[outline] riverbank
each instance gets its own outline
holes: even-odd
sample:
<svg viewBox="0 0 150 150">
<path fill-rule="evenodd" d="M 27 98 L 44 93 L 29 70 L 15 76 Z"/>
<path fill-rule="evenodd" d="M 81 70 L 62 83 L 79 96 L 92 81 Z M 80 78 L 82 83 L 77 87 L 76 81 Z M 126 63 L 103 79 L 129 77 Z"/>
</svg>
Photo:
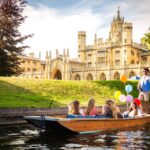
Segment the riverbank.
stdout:
<svg viewBox="0 0 150 150">
<path fill-rule="evenodd" d="M 34 116 L 43 115 L 52 115 L 63 114 L 67 114 L 67 106 L 65 109 L 65 107 L 63 108 L 51 108 L 53 109 L 45 108 L 23 108 L 7 109 L 0 109 L 0 125 L 18 124 L 25 123 L 27 122 L 23 119 L 23 116 L 27 116 L 36 115 Z"/>
<path fill-rule="evenodd" d="M 72 100 L 77 99 L 80 101 L 80 105 L 86 106 L 90 97 L 94 97 L 98 106 L 103 105 L 107 99 L 114 99 L 114 93 L 119 90 L 121 93 L 126 95 L 125 89 L 125 85 L 120 81 L 119 80 L 113 81 L 69 81 L 57 80 L 35 79 L 25 79 L 10 77 L 0 77 L 0 108 L 20 108 L 24 107 L 29 108 L 46 108 L 50 107 L 53 108 L 64 107 L 68 105 Z M 127 84 L 131 84 L 134 90 L 130 93 L 135 99 L 138 95 L 137 86 L 137 81 L 128 81 Z M 115 100 L 118 105 L 123 104 L 118 100 L 119 99 Z"/>
</svg>

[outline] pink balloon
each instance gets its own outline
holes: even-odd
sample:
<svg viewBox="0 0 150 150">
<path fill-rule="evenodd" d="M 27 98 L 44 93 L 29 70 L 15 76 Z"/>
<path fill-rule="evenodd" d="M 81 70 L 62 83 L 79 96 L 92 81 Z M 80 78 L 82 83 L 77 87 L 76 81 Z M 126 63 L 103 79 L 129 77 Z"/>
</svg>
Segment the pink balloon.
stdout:
<svg viewBox="0 0 150 150">
<path fill-rule="evenodd" d="M 119 100 L 122 102 L 126 102 L 126 96 L 122 94 L 121 96 L 120 94 Z"/>
<path fill-rule="evenodd" d="M 131 95 L 127 95 L 126 97 L 126 101 L 129 102 L 131 102 L 133 100 L 133 96 Z"/>
</svg>

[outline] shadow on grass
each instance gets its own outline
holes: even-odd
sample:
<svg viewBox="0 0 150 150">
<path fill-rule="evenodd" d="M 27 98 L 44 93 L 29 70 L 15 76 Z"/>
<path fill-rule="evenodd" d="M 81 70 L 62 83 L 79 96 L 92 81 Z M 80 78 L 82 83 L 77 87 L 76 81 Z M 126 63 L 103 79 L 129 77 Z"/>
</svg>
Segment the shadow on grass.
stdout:
<svg viewBox="0 0 150 150">
<path fill-rule="evenodd" d="M 17 86 L 8 82 L 1 80 L 0 81 L 0 108 L 16 108 L 20 107 L 27 108 L 25 107 L 36 108 L 41 108 L 45 107 L 46 108 L 50 107 L 52 108 L 61 107 L 65 106 L 63 104 L 58 102 L 55 100 L 54 100 L 49 96 L 43 96 L 40 91 L 35 92 L 31 90 L 24 88 L 20 86 Z"/>
<path fill-rule="evenodd" d="M 130 94 L 134 96 L 132 97 L 136 97 L 134 98 L 138 97 L 139 91 L 138 93 L 137 87 L 138 81 L 127 81 L 126 84 L 125 84 L 118 80 L 112 80 L 108 81 L 94 81 L 94 83 L 95 83 L 99 86 L 108 86 L 110 90 L 117 91 L 122 91 L 120 92 L 126 95 L 127 94 L 125 90 L 125 86 L 128 84 L 132 85 L 133 89 L 131 93 Z"/>
</svg>

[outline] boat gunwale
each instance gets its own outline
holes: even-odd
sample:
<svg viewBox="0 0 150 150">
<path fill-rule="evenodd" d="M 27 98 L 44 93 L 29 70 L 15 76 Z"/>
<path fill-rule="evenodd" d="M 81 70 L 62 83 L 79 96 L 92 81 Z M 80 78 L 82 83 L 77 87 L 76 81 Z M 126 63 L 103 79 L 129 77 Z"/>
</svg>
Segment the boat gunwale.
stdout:
<svg viewBox="0 0 150 150">
<path fill-rule="evenodd" d="M 133 118 L 63 118 L 59 117 L 47 116 L 24 116 L 24 119 L 28 120 L 29 119 L 33 119 L 42 120 L 40 119 L 47 121 L 121 121 L 134 120 L 145 119 L 150 118 L 150 114 L 146 115 L 145 115 L 141 117 Z"/>
</svg>

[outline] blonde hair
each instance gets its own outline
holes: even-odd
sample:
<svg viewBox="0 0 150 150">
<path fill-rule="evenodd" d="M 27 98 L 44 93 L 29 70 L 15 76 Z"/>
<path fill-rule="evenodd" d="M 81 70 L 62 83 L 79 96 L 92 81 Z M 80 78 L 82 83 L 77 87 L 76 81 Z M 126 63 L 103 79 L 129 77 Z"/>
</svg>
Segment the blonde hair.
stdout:
<svg viewBox="0 0 150 150">
<path fill-rule="evenodd" d="M 117 109 L 114 101 L 112 100 L 108 100 L 104 103 L 108 104 L 109 107 L 112 111 L 112 116 L 113 118 L 117 118 Z"/>
<path fill-rule="evenodd" d="M 86 115 L 90 115 L 91 110 L 94 108 L 95 104 L 95 99 L 91 98 L 88 103 L 87 110 L 86 111 Z"/>
<path fill-rule="evenodd" d="M 76 115 L 80 114 L 79 111 L 79 104 L 80 104 L 78 100 L 75 100 L 71 102 L 68 106 L 69 110 L 68 114 L 72 114 Z"/>
</svg>

